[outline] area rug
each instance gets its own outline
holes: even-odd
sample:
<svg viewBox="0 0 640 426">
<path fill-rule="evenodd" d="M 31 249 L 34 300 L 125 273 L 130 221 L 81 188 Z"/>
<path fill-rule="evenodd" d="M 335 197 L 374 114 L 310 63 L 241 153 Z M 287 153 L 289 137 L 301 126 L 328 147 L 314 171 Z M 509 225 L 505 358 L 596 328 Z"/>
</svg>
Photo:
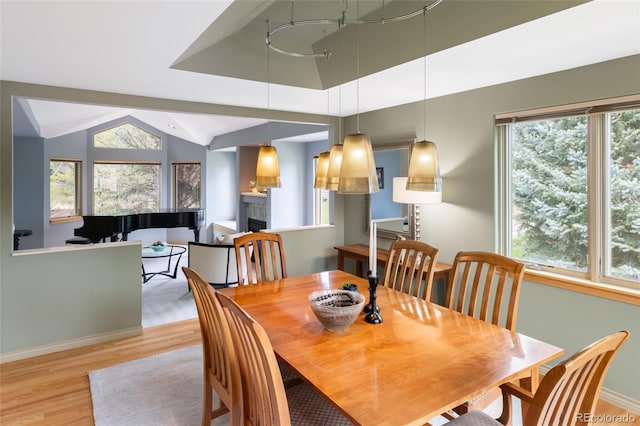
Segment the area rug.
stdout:
<svg viewBox="0 0 640 426">
<path fill-rule="evenodd" d="M 199 345 L 128 362 L 89 372 L 90 385 L 95 426 L 198 426 L 201 420 L 202 398 L 202 347 Z M 215 420 L 212 424 L 218 426 L 225 426 L 229 424 L 228 414 Z"/>
<path fill-rule="evenodd" d="M 180 267 L 187 262 L 183 259 L 180 264 L 175 279 L 159 275 L 152 278 L 146 283 L 142 284 L 142 326 L 146 328 L 178 321 L 195 318 L 197 317 L 197 312 L 192 294 L 188 289 L 188 285 L 185 277 Z M 159 267 L 153 265 L 150 267 Z"/>
</svg>

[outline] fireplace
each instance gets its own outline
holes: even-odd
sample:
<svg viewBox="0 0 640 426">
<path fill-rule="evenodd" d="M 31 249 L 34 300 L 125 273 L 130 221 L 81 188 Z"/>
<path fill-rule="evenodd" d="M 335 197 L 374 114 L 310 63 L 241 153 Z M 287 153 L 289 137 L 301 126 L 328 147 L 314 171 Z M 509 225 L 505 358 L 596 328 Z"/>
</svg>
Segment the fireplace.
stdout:
<svg viewBox="0 0 640 426">
<path fill-rule="evenodd" d="M 263 229 L 266 229 L 267 226 L 266 221 L 249 217 L 247 220 L 247 230 L 251 232 L 257 232 Z"/>
</svg>

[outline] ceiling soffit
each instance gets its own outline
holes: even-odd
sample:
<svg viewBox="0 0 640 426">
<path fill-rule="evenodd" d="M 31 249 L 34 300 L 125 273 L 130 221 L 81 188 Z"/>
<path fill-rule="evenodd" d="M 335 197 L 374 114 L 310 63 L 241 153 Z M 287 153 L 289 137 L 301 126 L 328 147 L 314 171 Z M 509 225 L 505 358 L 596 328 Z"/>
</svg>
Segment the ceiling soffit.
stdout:
<svg viewBox="0 0 640 426">
<path fill-rule="evenodd" d="M 582 0 L 557 1 L 525 0 L 504 1 L 500 0 L 445 0 L 427 13 L 427 46 L 424 42 L 424 19 L 420 16 L 394 23 L 360 25 L 348 24 L 339 31 L 337 26 L 313 25 L 299 26 L 277 32 L 271 39 L 273 44 L 285 49 L 300 52 L 320 52 L 326 47 L 332 54 L 329 64 L 324 58 L 302 58 L 288 56 L 272 51 L 268 55 L 265 41 L 268 20 L 270 29 L 291 21 L 292 5 L 291 1 L 236 1 L 173 63 L 172 68 L 201 73 L 315 89 L 326 89 L 424 56 L 425 51 L 429 54 L 447 49 L 586 2 Z M 338 19 L 344 7 L 344 1 L 326 0 L 298 0 L 293 3 L 293 17 L 295 21 L 327 18 Z M 346 20 L 360 19 L 379 20 L 382 16 L 382 1 L 348 1 Z M 390 18 L 417 10 L 434 1 L 393 0 L 384 2 L 384 18 Z M 359 48 L 359 65 L 356 57 Z"/>
</svg>

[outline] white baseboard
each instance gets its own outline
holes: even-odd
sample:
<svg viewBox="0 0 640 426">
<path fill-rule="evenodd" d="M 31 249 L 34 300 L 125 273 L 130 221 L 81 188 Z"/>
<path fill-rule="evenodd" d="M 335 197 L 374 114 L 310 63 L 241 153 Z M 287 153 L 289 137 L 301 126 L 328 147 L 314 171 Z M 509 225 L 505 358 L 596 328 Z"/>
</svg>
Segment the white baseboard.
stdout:
<svg viewBox="0 0 640 426">
<path fill-rule="evenodd" d="M 600 399 L 635 414 L 640 414 L 640 401 L 633 399 L 614 391 L 607 389 L 603 387 L 600 393 Z"/>
<path fill-rule="evenodd" d="M 635 414 L 640 414 L 640 401 L 631 398 L 609 389 L 603 387 L 600 392 L 599 398 L 609 403 Z M 548 366 L 544 365 L 540 367 L 540 375 L 545 375 L 551 368 Z"/>
<path fill-rule="evenodd" d="M 132 328 L 115 331 L 102 334 L 85 337 L 32 348 L 28 349 L 0 354 L 0 364 L 52 353 L 109 341 L 119 339 L 140 335 L 142 334 L 143 330 L 142 326 L 138 326 Z"/>
</svg>

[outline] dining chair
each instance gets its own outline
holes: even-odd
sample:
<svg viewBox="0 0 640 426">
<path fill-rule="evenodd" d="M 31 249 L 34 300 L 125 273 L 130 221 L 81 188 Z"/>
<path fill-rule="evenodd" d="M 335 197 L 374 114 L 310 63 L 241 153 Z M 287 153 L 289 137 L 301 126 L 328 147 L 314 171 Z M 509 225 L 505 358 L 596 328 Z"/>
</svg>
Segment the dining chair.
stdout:
<svg viewBox="0 0 640 426">
<path fill-rule="evenodd" d="M 187 278 L 188 284 L 192 290 L 197 309 L 202 337 L 204 369 L 204 399 L 202 420 L 203 424 L 209 425 L 212 419 L 224 414 L 231 408 L 232 399 L 230 389 L 232 385 L 231 375 L 238 373 L 232 369 L 232 364 L 236 358 L 232 347 L 220 343 L 225 341 L 225 334 L 229 333 L 227 321 L 220 304 L 215 294 L 215 289 L 197 272 L 187 267 L 182 267 L 184 273 Z M 285 389 L 297 385 L 303 381 L 296 372 L 278 358 L 277 360 L 282 376 Z M 218 394 L 220 401 L 220 407 L 212 411 L 212 390 Z"/>
<path fill-rule="evenodd" d="M 300 424 L 309 425 L 347 425 L 351 424 L 339 411 L 324 399 L 305 382 L 289 388 L 285 390 L 273 348 L 264 328 L 258 323 L 234 301 L 224 294 L 217 292 L 216 294 L 222 306 L 230 328 L 231 342 L 235 349 L 240 373 L 241 382 L 233 385 L 242 387 L 241 400 L 234 400 L 233 410 L 243 413 L 231 426 L 242 425 L 283 426 Z"/>
<path fill-rule="evenodd" d="M 447 288 L 446 307 L 490 323 L 515 331 L 520 290 L 524 274 L 524 264 L 510 258 L 490 252 L 468 251 L 470 252 L 459 252 L 455 257 Z M 500 396 L 500 389 L 495 388 L 479 395 L 454 409 L 455 413 L 462 414 L 472 410 L 483 409 L 487 407 Z M 445 417 L 452 418 L 449 414 L 445 412 Z"/>
<path fill-rule="evenodd" d="M 280 234 L 275 233 L 255 232 L 238 237 L 234 241 L 237 265 L 247 265 L 245 284 L 254 284 L 262 282 L 270 281 L 287 277 L 286 261 L 283 242 Z M 242 271 L 238 268 L 238 276 L 242 276 Z"/>
<path fill-rule="evenodd" d="M 197 310 L 202 338 L 204 375 L 202 425 L 209 426 L 212 420 L 228 412 L 232 406 L 232 389 L 233 383 L 241 379 L 233 376 L 239 374 L 238 370 L 232 368 L 232 363 L 235 358 L 233 347 L 227 347 L 222 343 L 230 339 L 229 329 L 221 307 L 217 298 L 212 296 L 213 289 L 198 273 L 191 269 L 183 266 L 182 269 L 192 290 L 193 295 Z M 213 409 L 213 394 L 214 390 L 219 397 L 220 403 L 218 408 Z M 234 412 L 230 413 L 233 421 Z"/>
<path fill-rule="evenodd" d="M 439 250 L 423 242 L 412 240 L 395 240 L 391 245 L 389 249 L 389 259 L 386 265 L 382 285 L 431 302 L 434 270 L 438 255 Z"/>
<path fill-rule="evenodd" d="M 498 254 L 487 252 L 459 252 L 454 259 L 447 290 L 446 307 L 462 313 L 501 326 L 510 330 L 515 330 L 519 296 L 525 266 L 523 263 Z M 504 313 L 505 317 L 500 319 Z"/>
<path fill-rule="evenodd" d="M 535 394 L 508 382 L 501 386 L 503 393 L 503 413 L 497 420 L 482 411 L 471 411 L 446 424 L 453 426 L 506 425 L 511 416 L 511 394 L 530 405 L 523 420 L 523 426 L 543 426 L 552 425 L 569 426 L 590 424 L 598 401 L 598 397 L 608 369 L 615 355 L 629 335 L 629 331 L 621 331 L 605 337 L 581 350 L 566 360 L 558 364 L 545 374 Z"/>
</svg>

